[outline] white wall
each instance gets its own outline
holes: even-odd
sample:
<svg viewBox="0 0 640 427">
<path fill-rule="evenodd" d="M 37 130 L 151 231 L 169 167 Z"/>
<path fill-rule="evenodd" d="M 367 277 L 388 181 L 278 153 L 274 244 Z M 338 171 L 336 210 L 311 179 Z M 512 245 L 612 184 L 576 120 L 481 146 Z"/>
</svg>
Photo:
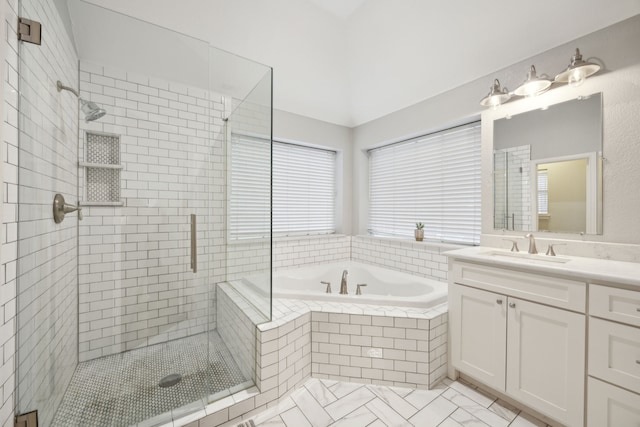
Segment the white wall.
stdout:
<svg viewBox="0 0 640 427">
<path fill-rule="evenodd" d="M 348 21 L 349 62 L 348 71 L 354 123 L 361 124 L 389 113 L 433 98 L 436 94 L 447 93 L 463 82 L 470 82 L 490 72 L 552 48 L 557 45 L 611 24 L 639 12 L 637 1 L 618 0 L 613 8 L 609 2 L 599 0 L 559 1 L 551 0 L 537 0 L 534 7 L 526 7 L 522 3 L 505 0 L 478 2 L 462 0 L 450 0 L 443 2 L 368 0 Z M 472 95 L 474 102 L 486 94 L 491 81 L 484 82 L 482 90 Z M 524 80 L 528 68 L 523 68 L 516 82 Z"/>
<path fill-rule="evenodd" d="M 492 128 L 491 119 L 574 98 L 581 94 L 603 92 L 603 145 L 605 161 L 603 179 L 604 217 L 603 236 L 587 236 L 547 233 L 539 240 L 548 241 L 567 240 L 568 246 L 564 249 L 570 254 L 640 261 L 640 223 L 636 220 L 640 207 L 640 194 L 637 190 L 637 184 L 640 180 L 640 152 L 637 148 L 637 142 L 640 138 L 640 123 L 637 118 L 640 107 L 640 54 L 636 42 L 640 37 L 640 15 L 532 57 L 440 95 L 354 129 L 354 194 L 367 194 L 367 159 L 364 150 L 386 142 L 394 141 L 473 119 L 481 113 L 483 122 L 482 137 L 483 154 L 482 195 L 482 233 L 481 244 L 500 247 L 506 244 L 501 240 L 505 234 L 520 237 L 520 233 L 493 231 Z M 494 78 L 498 78 L 507 87 L 514 88 L 523 80 L 530 65 L 535 64 L 539 73 L 554 74 L 564 69 L 576 47 L 580 48 L 586 58 L 593 57 L 604 64 L 604 70 L 589 79 L 579 88 L 564 86 L 553 90 L 538 98 L 515 101 L 504 105 L 496 111 L 483 109 L 478 102 L 486 94 Z M 367 197 L 354 198 L 353 213 L 353 232 L 365 233 L 367 221 Z"/>
<path fill-rule="evenodd" d="M 352 132 L 350 128 L 274 109 L 273 116 L 273 131 L 274 139 L 289 142 L 294 142 L 334 149 L 337 151 L 336 181 L 337 185 L 336 202 L 336 217 L 337 233 L 352 234 L 351 226 L 352 222 L 351 211 L 352 200 L 353 154 L 351 141 L 352 137 Z"/>
</svg>

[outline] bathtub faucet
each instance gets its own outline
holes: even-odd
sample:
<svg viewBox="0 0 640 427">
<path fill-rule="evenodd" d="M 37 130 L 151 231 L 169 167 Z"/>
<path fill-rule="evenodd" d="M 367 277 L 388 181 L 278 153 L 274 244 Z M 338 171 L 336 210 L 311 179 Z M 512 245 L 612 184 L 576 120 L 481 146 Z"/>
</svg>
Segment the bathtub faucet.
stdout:
<svg viewBox="0 0 640 427">
<path fill-rule="evenodd" d="M 347 287 L 347 279 L 348 271 L 345 269 L 343 272 L 341 282 L 340 290 L 339 294 L 348 294 Z"/>
</svg>

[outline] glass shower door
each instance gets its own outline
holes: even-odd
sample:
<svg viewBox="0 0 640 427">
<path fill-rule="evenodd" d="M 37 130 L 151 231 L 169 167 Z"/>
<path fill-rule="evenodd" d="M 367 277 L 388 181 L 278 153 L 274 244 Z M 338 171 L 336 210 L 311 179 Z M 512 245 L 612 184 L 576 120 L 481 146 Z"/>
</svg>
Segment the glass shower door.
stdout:
<svg viewBox="0 0 640 427">
<path fill-rule="evenodd" d="M 14 148 L 17 153 L 17 190 L 17 237 L 16 241 L 17 265 L 16 414 L 38 410 L 40 425 L 49 426 L 76 369 L 78 358 L 78 278 L 77 247 L 78 231 L 76 213 L 69 213 L 63 222 L 56 224 L 53 219 L 52 206 L 55 194 L 61 194 L 69 204 L 77 204 L 77 139 L 79 114 L 77 97 L 69 92 L 59 93 L 56 86 L 57 80 L 76 87 L 78 79 L 77 61 L 71 39 L 53 2 L 22 0 L 14 13 L 32 20 L 46 23 L 40 46 L 16 41 L 18 82 L 18 142 Z M 9 37 L 15 37 L 10 30 Z"/>
<path fill-rule="evenodd" d="M 42 46 L 20 44 L 20 101 L 18 263 L 18 383 L 17 414 L 38 409 L 40 426 L 127 425 L 149 420 L 150 424 L 165 422 L 204 406 L 212 389 L 208 334 L 211 292 L 209 246 L 211 148 L 209 137 L 208 44 L 81 1 L 69 2 L 69 10 L 50 0 L 22 0 L 21 14 L 43 23 Z M 59 224 L 52 219 L 52 203 L 57 192 L 70 204 L 81 206 L 84 218 L 69 212 Z M 85 120 L 85 109 L 90 101 L 107 112 L 96 120 Z"/>
<path fill-rule="evenodd" d="M 104 106 L 108 114 L 100 120 L 88 122 L 80 120 L 79 143 L 79 197 L 84 205 L 85 219 L 79 223 L 79 364 L 67 395 L 80 397 L 65 400 L 56 417 L 56 426 L 78 421 L 75 411 L 80 401 L 84 420 L 100 420 L 99 425 L 127 425 L 141 422 L 162 423 L 202 408 L 210 391 L 209 343 L 207 339 L 210 295 L 209 228 L 211 154 L 209 137 L 208 46 L 205 42 L 84 2 L 72 2 L 69 11 L 78 48 L 81 93 Z M 119 152 L 110 159 L 107 141 Z M 101 385 L 87 389 L 86 385 L 92 383 Z"/>
<path fill-rule="evenodd" d="M 266 232 L 259 251 L 246 258 L 249 266 L 259 262 L 259 268 L 245 272 L 261 274 L 263 291 L 255 305 L 261 307 L 259 321 L 237 309 L 240 295 L 216 291 L 231 280 L 228 233 L 227 181 L 228 160 L 225 118 L 236 105 L 261 105 L 261 133 L 271 140 L 271 69 L 211 47 L 205 42 L 81 1 L 21 0 L 21 15 L 43 23 L 42 46 L 19 44 L 19 106 L 17 252 L 18 321 L 16 414 L 38 410 L 39 426 L 162 424 L 194 411 L 230 392 L 254 384 L 255 374 L 255 334 L 255 323 L 270 318 L 270 279 L 271 265 L 270 206 L 262 212 Z M 58 193 L 82 212 L 68 212 L 60 223 L 53 221 L 53 199 Z M 234 324 L 236 315 L 242 315 L 244 336 L 222 332 L 221 324 Z M 252 116 L 235 115 L 234 123 L 246 129 Z M 270 183 L 270 168 L 263 180 Z"/>
</svg>

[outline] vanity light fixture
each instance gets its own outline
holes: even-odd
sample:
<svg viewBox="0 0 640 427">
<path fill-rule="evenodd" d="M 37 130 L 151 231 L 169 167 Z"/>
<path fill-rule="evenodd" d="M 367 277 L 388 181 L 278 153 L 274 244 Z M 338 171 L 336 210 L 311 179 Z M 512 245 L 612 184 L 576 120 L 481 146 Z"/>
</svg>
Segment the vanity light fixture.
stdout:
<svg viewBox="0 0 640 427">
<path fill-rule="evenodd" d="M 496 110 L 501 104 L 509 100 L 511 96 L 506 88 L 501 88 L 499 80 L 495 78 L 493 85 L 491 86 L 489 94 L 481 100 L 480 105 L 487 107 L 491 107 Z"/>
<path fill-rule="evenodd" d="M 561 83 L 567 83 L 571 86 L 578 86 L 582 84 L 586 78 L 594 74 L 600 70 L 600 65 L 584 61 L 578 48 L 576 48 L 575 54 L 572 56 L 571 61 L 567 69 L 556 76 L 554 81 Z"/>
<path fill-rule="evenodd" d="M 545 92 L 549 89 L 552 83 L 549 79 L 537 76 L 535 66 L 531 65 L 530 71 L 528 72 L 527 77 L 523 84 L 518 87 L 514 92 L 515 95 L 529 97 L 536 96 Z"/>
</svg>

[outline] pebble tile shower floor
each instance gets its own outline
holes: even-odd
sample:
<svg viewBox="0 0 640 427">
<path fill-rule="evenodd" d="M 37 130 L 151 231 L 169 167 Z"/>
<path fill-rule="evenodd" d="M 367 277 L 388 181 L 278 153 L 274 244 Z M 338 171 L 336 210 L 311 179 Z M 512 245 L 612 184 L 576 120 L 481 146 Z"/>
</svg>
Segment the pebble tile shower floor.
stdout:
<svg viewBox="0 0 640 427">
<path fill-rule="evenodd" d="M 207 355 L 207 340 L 204 334 L 194 336 L 85 362 L 79 364 L 53 422 L 53 427 L 92 426 L 130 426 L 157 415 L 188 404 L 246 381 L 226 346 L 217 332 L 209 332 L 209 355 Z M 182 374 L 182 380 L 172 387 L 162 388 L 157 385 L 163 377 L 175 373 Z"/>
</svg>

